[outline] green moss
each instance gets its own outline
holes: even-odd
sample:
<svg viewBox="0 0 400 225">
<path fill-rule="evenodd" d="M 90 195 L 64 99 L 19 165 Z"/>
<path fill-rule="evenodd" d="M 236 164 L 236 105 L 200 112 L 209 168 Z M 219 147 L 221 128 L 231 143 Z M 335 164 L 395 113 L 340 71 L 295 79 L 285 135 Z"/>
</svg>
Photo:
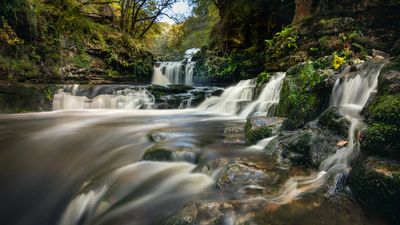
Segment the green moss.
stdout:
<svg viewBox="0 0 400 225">
<path fill-rule="evenodd" d="M 270 137 L 272 134 L 272 128 L 265 126 L 266 127 L 252 128 L 252 125 L 250 119 L 246 121 L 245 128 L 245 133 L 246 143 L 250 145 L 255 144 L 259 141 L 266 138 Z"/>
<path fill-rule="evenodd" d="M 400 96 L 398 95 L 384 95 L 379 97 L 368 107 L 368 111 L 367 116 L 369 121 L 379 122 L 383 123 L 400 125 Z"/>
<path fill-rule="evenodd" d="M 268 82 L 270 78 L 270 74 L 269 73 L 264 71 L 265 72 L 260 73 L 257 78 L 256 83 L 258 87 Z"/>
<path fill-rule="evenodd" d="M 324 86 L 323 81 L 326 75 L 319 69 L 326 64 L 322 60 L 318 63 L 312 62 L 310 61 L 291 68 L 287 72 L 287 76 L 284 81 L 281 92 L 280 102 L 277 108 L 277 112 L 278 116 L 290 118 L 298 125 L 318 116 L 324 108 L 327 100 L 325 100 L 329 90 L 326 90 L 326 93 L 319 89 Z"/>
<path fill-rule="evenodd" d="M 400 131 L 399 126 L 376 123 L 374 123 L 365 130 L 362 135 L 361 146 L 361 150 L 366 152 L 370 154 L 375 154 L 388 157 L 395 157 L 400 159 L 400 141 L 399 139 L 400 135 Z"/>
</svg>

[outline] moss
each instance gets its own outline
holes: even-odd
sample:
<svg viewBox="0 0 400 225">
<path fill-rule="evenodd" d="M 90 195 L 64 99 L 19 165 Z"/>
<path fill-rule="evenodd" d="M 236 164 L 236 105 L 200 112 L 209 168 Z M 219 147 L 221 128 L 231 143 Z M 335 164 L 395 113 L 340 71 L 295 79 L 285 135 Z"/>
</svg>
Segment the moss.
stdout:
<svg viewBox="0 0 400 225">
<path fill-rule="evenodd" d="M 267 126 L 255 128 L 253 128 L 251 123 L 250 119 L 246 121 L 245 128 L 245 133 L 246 143 L 250 145 L 255 144 L 259 141 L 266 138 L 270 137 L 272 134 L 272 128 L 271 128 Z"/>
<path fill-rule="evenodd" d="M 400 158 L 400 141 L 398 137 L 400 137 L 400 131 L 399 126 L 376 123 L 374 123 L 365 130 L 362 134 L 361 146 L 361 150 L 366 152 L 370 154 L 375 154 L 383 156 Z"/>
<path fill-rule="evenodd" d="M 371 121 L 390 124 L 400 125 L 400 96 L 398 95 L 382 95 L 384 96 L 379 96 L 373 103 L 369 105 L 367 115 L 368 120 Z"/>
<path fill-rule="evenodd" d="M 321 69 L 324 64 L 322 61 L 318 63 L 310 61 L 291 68 L 287 72 L 287 76 L 284 81 L 281 92 L 280 102 L 277 108 L 277 116 L 286 117 L 292 119 L 297 126 L 318 116 L 326 106 L 325 105 L 328 100 L 329 90 L 323 90 L 324 87 L 323 82 L 325 76 Z"/>
</svg>

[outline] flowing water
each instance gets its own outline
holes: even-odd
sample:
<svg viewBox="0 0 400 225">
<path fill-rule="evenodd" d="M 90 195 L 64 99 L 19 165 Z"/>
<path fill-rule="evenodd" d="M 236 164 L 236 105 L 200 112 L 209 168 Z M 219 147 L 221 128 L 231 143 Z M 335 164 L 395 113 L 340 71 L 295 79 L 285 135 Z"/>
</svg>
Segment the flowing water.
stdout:
<svg viewBox="0 0 400 225">
<path fill-rule="evenodd" d="M 367 102 L 372 92 L 376 89 L 378 82 L 378 77 L 383 64 L 379 63 L 359 71 L 353 76 L 345 76 L 344 80 L 338 79 L 335 84 L 332 93 L 330 104 L 331 107 L 338 107 L 341 114 L 350 121 L 350 126 L 348 134 L 348 145 L 340 149 L 333 155 L 324 160 L 320 165 L 319 172 L 307 177 L 294 177 L 289 180 L 282 189 L 280 195 L 273 199 L 274 203 L 285 204 L 296 199 L 302 195 L 320 189 L 330 178 L 335 181 L 331 189 L 334 191 L 337 186 L 340 179 L 348 175 L 351 168 L 351 162 L 358 150 L 358 133 L 361 129 L 363 125 L 360 113 Z"/>
<path fill-rule="evenodd" d="M 154 71 L 153 75 L 152 84 L 163 85 L 176 84 L 193 85 L 193 74 L 196 63 L 192 61 L 193 55 L 197 53 L 201 49 L 193 48 L 195 49 L 190 49 L 185 52 L 184 61 L 168 62 L 158 62 L 154 67 Z"/>
<path fill-rule="evenodd" d="M 347 172 L 357 141 L 353 133 L 359 126 L 358 112 L 376 86 L 376 81 L 381 65 L 374 69 L 363 71 L 355 77 L 350 77 L 343 81 L 338 81 L 333 91 L 332 106 L 343 106 L 343 112 L 353 121 L 349 138 L 350 145 L 329 158 L 322 163 L 320 172 L 309 176 L 292 176 L 301 172 L 294 170 L 289 171 L 276 167 L 276 163 L 265 156 L 263 149 L 274 137 L 260 141 L 257 145 L 249 147 L 242 143 L 244 118 L 249 115 L 273 114 L 273 106 L 279 102 L 279 94 L 285 74 L 279 73 L 275 75 L 260 94 L 256 94 L 255 80 L 240 81 L 236 86 L 227 88 L 219 98 L 210 96 L 196 109 L 168 110 L 153 110 L 154 99 L 145 87 L 125 86 L 101 86 L 84 88 L 79 86 L 66 86 L 54 97 L 54 112 L 0 115 L 0 179 L 3 183 L 0 188 L 0 197 L 2 204 L 0 211 L 0 224 L 11 225 L 53 225 L 164 224 L 167 219 L 191 202 L 198 201 L 198 209 L 208 209 L 212 215 L 220 215 L 212 209 L 219 202 L 233 201 L 233 206 L 225 211 L 221 224 L 240 224 L 241 220 L 254 217 L 254 212 L 260 210 L 273 216 L 266 221 L 257 224 L 339 224 L 332 221 L 341 221 L 335 208 L 319 207 L 322 212 L 316 217 L 301 216 L 320 202 L 307 202 L 299 206 L 288 204 L 292 207 L 282 213 L 264 207 L 265 200 L 283 204 L 299 198 L 301 194 L 317 189 L 330 177 Z M 168 162 L 142 161 L 147 149 L 155 148 L 174 149 Z M 351 211 L 344 210 L 343 216 L 351 219 L 340 224 L 373 224 L 362 212 L 351 204 Z M 210 224 L 208 213 L 200 224 Z M 290 222 L 298 209 L 297 223 Z M 265 194 L 278 196 L 274 198 L 267 198 Z M 322 220 L 326 223 L 314 223 Z"/>
</svg>

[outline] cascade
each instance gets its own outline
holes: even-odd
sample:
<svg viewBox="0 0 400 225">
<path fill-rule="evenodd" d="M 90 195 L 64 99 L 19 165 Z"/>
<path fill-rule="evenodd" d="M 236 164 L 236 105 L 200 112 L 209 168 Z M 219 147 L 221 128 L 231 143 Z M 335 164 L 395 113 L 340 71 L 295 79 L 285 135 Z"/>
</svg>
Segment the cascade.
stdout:
<svg viewBox="0 0 400 225">
<path fill-rule="evenodd" d="M 205 110 L 209 112 L 215 113 L 236 114 L 240 111 L 244 104 L 249 103 L 253 99 L 256 86 L 255 79 L 250 79 L 248 80 L 242 80 L 235 86 L 227 88 L 220 97 L 211 97 L 205 100 L 198 108 L 199 109 Z"/>
<path fill-rule="evenodd" d="M 279 103 L 280 96 L 280 92 L 282 87 L 283 80 L 286 74 L 287 73 L 277 73 L 276 75 L 271 78 L 271 79 L 266 85 L 257 100 L 248 105 L 240 114 L 240 117 L 245 118 L 246 118 L 252 115 L 257 115 L 266 114 L 267 116 L 272 114 L 274 113 L 269 110 Z"/>
<path fill-rule="evenodd" d="M 100 92 L 100 93 L 92 98 L 89 98 L 79 93 L 79 85 L 74 85 L 71 92 L 67 90 L 72 88 L 66 86 L 64 89 L 60 89 L 57 94 L 55 94 L 53 102 L 53 110 L 87 109 L 130 109 L 151 108 L 154 103 L 154 97 L 143 87 L 136 87 L 126 88 L 119 90 L 113 90 L 113 93 L 108 93 L 104 94 Z"/>
<path fill-rule="evenodd" d="M 195 49 L 190 49 L 185 52 L 184 60 L 175 62 L 158 62 L 154 67 L 154 71 L 152 80 L 152 84 L 163 85 L 174 84 L 178 84 L 193 85 L 193 74 L 196 63 L 192 61 L 193 55 L 197 53 L 201 49 L 193 48 Z"/>
<path fill-rule="evenodd" d="M 349 172 L 351 168 L 351 162 L 358 150 L 358 138 L 357 134 L 363 124 L 360 113 L 367 102 L 372 92 L 376 89 L 381 68 L 384 66 L 381 62 L 370 66 L 359 71 L 353 76 L 345 76 L 342 81 L 340 77 L 335 83 L 331 97 L 330 106 L 334 107 L 338 107 L 341 114 L 349 119 L 351 123 L 348 134 L 348 145 L 340 149 L 333 155 L 324 160 L 320 165 L 319 172 L 307 177 L 293 177 L 289 179 L 281 190 L 280 195 L 271 201 L 280 204 L 285 204 L 297 198 L 302 194 L 317 190 L 323 186 L 329 178 L 333 178 L 337 185 L 341 177 L 346 176 Z"/>
<path fill-rule="evenodd" d="M 280 93 L 285 73 L 278 73 L 272 77 L 270 81 L 266 84 L 257 100 L 254 101 L 256 84 L 254 79 L 241 81 L 235 86 L 226 89 L 221 97 L 212 97 L 205 100 L 198 108 L 215 113 L 238 114 L 242 118 L 246 118 L 253 115 L 260 115 L 264 114 L 271 115 L 270 109 L 279 103 Z"/>
</svg>

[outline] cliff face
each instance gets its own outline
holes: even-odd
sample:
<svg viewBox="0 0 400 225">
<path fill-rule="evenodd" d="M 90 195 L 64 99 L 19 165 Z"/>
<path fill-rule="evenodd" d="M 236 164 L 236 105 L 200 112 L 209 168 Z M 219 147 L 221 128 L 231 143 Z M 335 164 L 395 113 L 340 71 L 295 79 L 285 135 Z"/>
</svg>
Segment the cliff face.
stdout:
<svg viewBox="0 0 400 225">
<path fill-rule="evenodd" d="M 217 6 L 222 20 L 216 26 L 212 34 L 212 38 L 214 42 L 214 47 L 224 50 L 228 50 L 237 48 L 241 49 L 250 47 L 254 45 L 258 46 L 262 45 L 266 37 L 270 37 L 284 26 L 290 24 L 293 18 L 295 7 L 293 0 L 256 0 L 252 1 L 242 0 L 233 0 L 235 1 L 221 0 Z"/>
<path fill-rule="evenodd" d="M 154 59 L 151 53 L 140 47 L 135 40 L 115 27 L 115 13 L 116 9 L 107 4 L 93 5 L 86 5 L 77 0 L 61 1 L 21 0 L 15 1 L 7 0 L 0 6 L 0 80 L 16 82 L 59 83 L 100 83 L 133 82 L 148 83 L 151 79 Z"/>
</svg>

